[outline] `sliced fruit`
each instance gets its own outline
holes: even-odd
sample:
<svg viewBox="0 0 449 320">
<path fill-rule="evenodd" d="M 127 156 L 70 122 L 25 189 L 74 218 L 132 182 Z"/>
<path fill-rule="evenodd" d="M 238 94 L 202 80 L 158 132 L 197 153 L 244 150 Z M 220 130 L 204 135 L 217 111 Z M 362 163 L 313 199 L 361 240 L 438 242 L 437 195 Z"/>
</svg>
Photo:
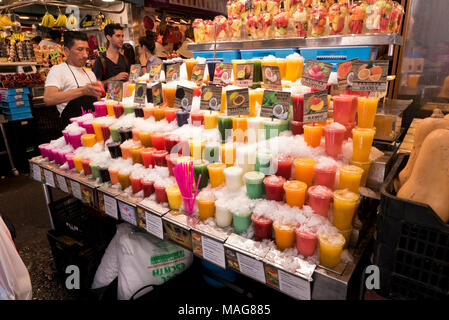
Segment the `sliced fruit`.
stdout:
<svg viewBox="0 0 449 320">
<path fill-rule="evenodd" d="M 324 103 L 323 101 L 319 101 L 321 102 L 317 104 L 312 104 L 310 107 L 311 110 L 315 111 L 319 111 L 323 109 Z"/>
<path fill-rule="evenodd" d="M 229 74 L 227 72 L 223 72 L 223 74 L 221 76 L 221 80 L 226 83 L 228 83 L 229 79 Z"/>
<path fill-rule="evenodd" d="M 174 68 L 170 68 L 172 69 L 169 69 L 167 73 L 167 77 L 173 76 L 175 74 L 176 70 Z"/>
<path fill-rule="evenodd" d="M 230 100 L 234 100 L 235 96 L 236 98 L 238 94 L 238 92 L 233 92 L 230 96 Z"/>
<path fill-rule="evenodd" d="M 245 100 L 245 98 L 241 95 L 237 95 L 233 100 L 234 105 L 238 106 L 242 104 Z"/>
<path fill-rule="evenodd" d="M 275 116 L 279 116 L 283 113 L 284 109 L 282 105 L 278 104 L 273 107 L 273 113 Z"/>
<path fill-rule="evenodd" d="M 237 78 L 239 79 L 243 79 L 245 76 L 245 70 L 240 70 L 237 74 Z"/>
<path fill-rule="evenodd" d="M 373 66 L 373 67 L 369 69 L 371 75 L 383 74 L 382 73 L 382 67 L 378 66 Z"/>
<path fill-rule="evenodd" d="M 350 71 L 352 66 L 352 62 L 351 61 L 345 62 L 338 66 L 337 72 L 338 78 L 342 79 L 346 77 Z"/>
<path fill-rule="evenodd" d="M 265 75 L 267 79 L 271 79 L 273 75 L 272 70 L 271 72 L 271 68 L 266 68 L 265 71 Z"/>
<path fill-rule="evenodd" d="M 370 71 L 366 69 L 362 69 L 361 71 L 359 68 L 358 77 L 361 80 L 366 80 L 368 79 L 370 75 Z"/>
<path fill-rule="evenodd" d="M 364 69 L 367 69 L 365 68 L 369 65 L 366 64 L 364 64 L 360 66 L 358 70 L 358 72 L 359 72 Z"/>
<path fill-rule="evenodd" d="M 213 94 L 211 91 L 208 91 L 204 94 L 203 99 L 206 101 L 208 101 L 212 98 Z"/>
<path fill-rule="evenodd" d="M 375 75 L 370 75 L 369 78 L 371 81 L 379 81 L 381 77 L 381 74 L 373 74 Z"/>
</svg>

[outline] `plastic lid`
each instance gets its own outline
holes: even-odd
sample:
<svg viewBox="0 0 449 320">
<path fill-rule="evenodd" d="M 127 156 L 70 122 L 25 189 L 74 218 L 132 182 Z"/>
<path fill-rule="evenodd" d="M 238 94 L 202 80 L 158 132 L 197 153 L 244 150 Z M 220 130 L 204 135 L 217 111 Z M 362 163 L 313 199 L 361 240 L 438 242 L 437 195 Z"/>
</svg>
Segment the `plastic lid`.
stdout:
<svg viewBox="0 0 449 320">
<path fill-rule="evenodd" d="M 345 174 L 356 175 L 362 175 L 364 171 L 360 167 L 353 165 L 344 165 L 339 168 L 339 171 L 345 173 Z"/>
<path fill-rule="evenodd" d="M 286 181 L 283 186 L 285 190 L 306 190 L 307 188 L 307 184 L 301 181 L 293 180 L 289 181 Z"/>
<path fill-rule="evenodd" d="M 311 195 L 317 198 L 325 199 L 330 198 L 332 198 L 333 194 L 333 191 L 327 187 L 325 186 L 320 185 L 316 185 L 311 187 L 308 189 L 309 196 Z"/>
<path fill-rule="evenodd" d="M 261 172 L 255 171 L 250 171 L 252 172 L 248 172 L 244 174 L 245 181 L 250 182 L 255 182 L 259 183 L 260 182 L 265 178 L 265 174 Z"/>
<path fill-rule="evenodd" d="M 338 248 L 342 248 L 346 242 L 344 236 L 339 233 L 332 233 L 324 232 L 319 235 L 320 244 L 321 243 L 327 246 Z"/>
<path fill-rule="evenodd" d="M 359 195 L 346 189 L 342 189 L 344 190 L 336 190 L 334 193 L 334 198 L 338 198 L 337 199 L 349 202 L 355 202 L 359 201 Z"/>
</svg>

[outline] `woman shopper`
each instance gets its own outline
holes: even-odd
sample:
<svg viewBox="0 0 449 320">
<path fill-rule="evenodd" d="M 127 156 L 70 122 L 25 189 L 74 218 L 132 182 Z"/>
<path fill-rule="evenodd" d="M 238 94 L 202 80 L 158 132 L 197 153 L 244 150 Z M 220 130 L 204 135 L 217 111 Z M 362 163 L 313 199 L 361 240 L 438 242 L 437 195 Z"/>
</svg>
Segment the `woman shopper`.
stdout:
<svg viewBox="0 0 449 320">
<path fill-rule="evenodd" d="M 162 60 L 156 56 L 154 54 L 155 47 L 155 43 L 154 40 L 149 39 L 145 37 L 140 37 L 139 39 L 140 51 L 140 56 L 139 58 L 141 66 L 142 64 L 142 69 L 144 73 L 150 72 L 149 71 L 151 65 L 155 65 L 162 64 Z"/>
</svg>

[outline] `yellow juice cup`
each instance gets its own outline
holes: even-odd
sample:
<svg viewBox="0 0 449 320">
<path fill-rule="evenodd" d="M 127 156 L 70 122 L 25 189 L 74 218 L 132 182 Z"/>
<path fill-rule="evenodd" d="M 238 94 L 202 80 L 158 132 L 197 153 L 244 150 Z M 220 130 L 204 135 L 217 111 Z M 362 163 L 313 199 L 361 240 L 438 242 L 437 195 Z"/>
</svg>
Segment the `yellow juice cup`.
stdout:
<svg viewBox="0 0 449 320">
<path fill-rule="evenodd" d="M 135 89 L 136 85 L 135 83 L 128 83 L 128 90 L 129 94 L 128 97 L 131 97 L 132 96 Z"/>
<path fill-rule="evenodd" d="M 207 166 L 209 175 L 210 182 L 212 187 L 213 188 L 217 187 L 225 183 L 225 179 L 224 170 L 226 167 L 226 165 L 222 163 L 212 163 Z"/>
<path fill-rule="evenodd" d="M 303 59 L 297 60 L 290 59 L 286 59 L 286 80 L 294 82 L 300 78 L 302 77 L 304 61 Z"/>
<path fill-rule="evenodd" d="M 107 115 L 110 116 L 115 117 L 115 114 L 113 106 L 119 102 L 112 100 L 108 100 L 106 101 L 107 111 Z"/>
<path fill-rule="evenodd" d="M 96 141 L 103 141 L 103 135 L 101 127 L 102 124 L 101 121 L 95 120 L 92 123 L 92 124 L 94 131 L 96 139 Z"/>
<path fill-rule="evenodd" d="M 346 190 L 335 190 L 334 195 L 333 205 L 334 203 L 333 212 L 333 225 L 340 230 L 346 230 L 352 228 L 352 221 L 358 206 L 360 198 L 358 194 L 352 192 L 345 189 Z"/>
<path fill-rule="evenodd" d="M 215 111 L 207 111 L 203 113 L 204 117 L 204 128 L 207 129 L 214 129 L 218 127 L 218 113 Z"/>
<path fill-rule="evenodd" d="M 235 162 L 236 158 L 236 144 L 234 143 L 225 143 L 227 144 L 222 144 L 220 147 L 221 157 L 221 161 L 228 167 L 233 166 Z"/>
<path fill-rule="evenodd" d="M 159 107 L 154 109 L 154 117 L 156 121 L 159 121 L 165 118 L 165 108 L 161 107 Z"/>
<path fill-rule="evenodd" d="M 131 156 L 133 163 L 134 164 L 138 163 L 143 164 L 142 155 L 141 157 L 141 152 L 145 147 L 141 145 L 134 145 L 129 148 Z"/>
<path fill-rule="evenodd" d="M 358 108 L 357 110 L 358 122 L 357 124 L 359 128 L 373 128 L 379 100 L 378 98 L 368 97 L 358 97 Z"/>
<path fill-rule="evenodd" d="M 171 185 L 165 189 L 170 209 L 174 210 L 178 210 L 180 207 L 182 203 L 182 197 L 178 185 Z"/>
<path fill-rule="evenodd" d="M 277 60 L 262 60 L 261 62 L 261 66 L 278 66 L 278 65 L 276 61 Z"/>
<path fill-rule="evenodd" d="M 172 83 L 166 84 L 164 85 L 163 83 L 163 93 L 164 101 L 167 103 L 168 107 L 174 108 L 174 102 L 176 94 L 176 83 L 174 82 Z"/>
<path fill-rule="evenodd" d="M 304 139 L 307 144 L 308 145 L 314 148 L 320 146 L 321 142 L 321 139 L 323 135 L 323 129 L 321 125 L 315 124 L 316 125 L 310 124 L 305 124 L 303 125 L 304 133 Z"/>
<path fill-rule="evenodd" d="M 295 226 L 286 224 L 282 224 L 277 222 L 273 222 L 273 227 L 275 235 L 275 240 L 277 247 L 281 250 L 285 250 L 285 249 L 293 247 L 295 240 L 296 235 L 295 230 Z"/>
<path fill-rule="evenodd" d="M 74 166 L 77 172 L 80 173 L 83 169 L 82 162 L 82 158 L 78 156 L 74 156 L 72 159 L 74 163 Z"/>
<path fill-rule="evenodd" d="M 276 61 L 279 67 L 281 78 L 282 80 L 286 80 L 287 60 L 280 58 Z"/>
<path fill-rule="evenodd" d="M 190 153 L 194 160 L 201 160 L 203 155 L 205 141 L 201 139 L 190 139 L 189 142 Z"/>
<path fill-rule="evenodd" d="M 119 172 L 119 181 L 122 188 L 123 191 L 131 185 L 130 176 L 130 170 L 128 169 L 121 169 Z"/>
<path fill-rule="evenodd" d="M 223 87 L 222 94 L 221 102 L 220 113 L 222 114 L 226 113 L 227 103 L 226 96 L 226 92 Z"/>
<path fill-rule="evenodd" d="M 187 79 L 191 82 L 192 72 L 194 65 L 198 63 L 197 60 L 193 59 L 187 59 L 189 60 L 185 60 L 187 74 L 188 78 Z"/>
<path fill-rule="evenodd" d="M 353 138 L 353 153 L 352 160 L 359 162 L 365 162 L 369 161 L 369 157 L 372 145 L 375 132 L 375 129 L 363 128 L 356 128 L 352 130 Z"/>
<path fill-rule="evenodd" d="M 256 101 L 259 105 L 259 109 L 261 107 L 262 103 L 264 90 L 259 88 L 257 89 L 249 89 L 249 102 L 250 112 L 249 116 L 251 117 L 255 117 L 257 114 L 256 105 Z"/>
<path fill-rule="evenodd" d="M 314 167 L 316 163 L 316 161 L 312 159 L 308 158 L 298 158 L 294 160 L 295 172 L 295 176 L 297 181 L 301 181 L 307 184 L 308 188 L 312 185 L 314 174 Z"/>
<path fill-rule="evenodd" d="M 340 233 L 332 234 L 324 234 L 319 234 L 320 254 L 320 265 L 321 265 L 327 268 L 333 268 L 337 266 L 340 262 L 341 254 L 345 244 L 345 238 Z"/>
<path fill-rule="evenodd" d="M 141 130 L 140 132 L 139 130 L 139 138 L 142 145 L 146 147 L 152 147 L 152 139 L 151 141 L 152 132 L 150 131 L 145 131 Z"/>
<path fill-rule="evenodd" d="M 350 165 L 353 165 L 358 167 L 362 169 L 363 170 L 363 174 L 361 179 L 360 184 L 361 187 L 365 187 L 369 173 L 371 165 L 371 161 L 363 162 L 358 162 L 350 160 Z"/>
<path fill-rule="evenodd" d="M 211 196 L 204 196 L 198 198 L 198 207 L 200 219 L 201 220 L 203 221 L 208 219 L 214 217 L 215 213 L 215 198 Z"/>
<path fill-rule="evenodd" d="M 286 203 L 292 207 L 296 206 L 300 208 L 302 208 L 305 201 L 305 194 L 307 189 L 307 185 L 305 182 L 294 180 L 289 181 L 285 182 L 283 187 L 285 192 L 286 199 Z"/>
<path fill-rule="evenodd" d="M 245 142 L 246 137 L 247 123 L 247 117 L 245 116 L 234 116 L 233 118 L 232 116 L 233 135 L 234 141 L 239 142 Z"/>
<path fill-rule="evenodd" d="M 357 194 L 361 183 L 362 176 L 364 172 L 362 168 L 352 165 L 344 165 L 339 168 L 339 177 L 340 175 L 339 185 L 338 189 L 346 189 Z"/>
<path fill-rule="evenodd" d="M 96 138 L 95 134 L 85 134 L 81 136 L 83 146 L 86 147 L 92 147 L 94 146 L 96 142 Z"/>
</svg>

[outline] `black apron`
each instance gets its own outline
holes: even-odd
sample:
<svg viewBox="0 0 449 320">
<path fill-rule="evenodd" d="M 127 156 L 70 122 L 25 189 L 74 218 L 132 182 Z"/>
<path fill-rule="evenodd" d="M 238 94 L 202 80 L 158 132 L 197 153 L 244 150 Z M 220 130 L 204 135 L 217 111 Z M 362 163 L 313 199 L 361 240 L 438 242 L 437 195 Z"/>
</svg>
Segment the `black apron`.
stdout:
<svg viewBox="0 0 449 320">
<path fill-rule="evenodd" d="M 63 110 L 61 114 L 61 120 L 64 129 L 70 122 L 70 118 L 82 116 L 82 107 L 86 111 L 94 111 L 93 103 L 97 101 L 96 97 L 90 96 L 82 96 L 70 101 Z M 71 72 L 76 82 L 78 88 L 80 87 L 76 78 L 73 72 L 68 64 L 66 63 L 68 68 Z M 92 85 L 92 82 L 86 71 L 83 69 L 84 72 L 89 79 L 89 80 Z"/>
</svg>

